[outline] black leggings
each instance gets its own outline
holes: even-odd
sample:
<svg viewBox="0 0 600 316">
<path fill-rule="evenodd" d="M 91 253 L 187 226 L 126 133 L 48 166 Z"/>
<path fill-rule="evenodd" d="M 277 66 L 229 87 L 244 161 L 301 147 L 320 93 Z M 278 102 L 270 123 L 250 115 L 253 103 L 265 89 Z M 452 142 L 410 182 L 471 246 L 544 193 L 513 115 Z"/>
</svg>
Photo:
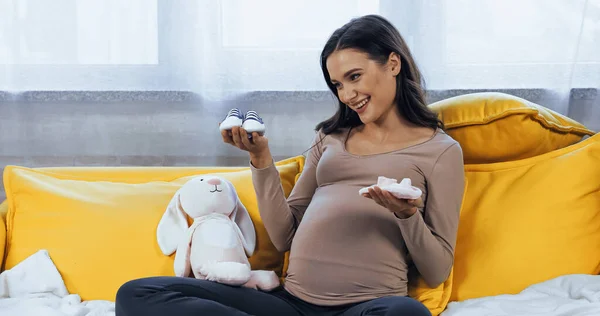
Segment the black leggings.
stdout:
<svg viewBox="0 0 600 316">
<path fill-rule="evenodd" d="M 423 304 L 409 297 L 393 296 L 380 298 L 360 303 L 341 306 L 320 306 L 311 304 L 294 297 L 281 287 L 271 292 L 267 292 L 241 287 L 230 286 L 209 281 L 199 280 L 191 278 L 167 277 L 152 277 L 130 281 L 124 284 L 118 291 L 116 298 L 116 316 L 193 316 L 216 315 L 291 315 L 321 315 L 325 316 L 334 315 L 346 316 L 371 315 L 390 315 L 431 316 L 430 312 Z"/>
</svg>

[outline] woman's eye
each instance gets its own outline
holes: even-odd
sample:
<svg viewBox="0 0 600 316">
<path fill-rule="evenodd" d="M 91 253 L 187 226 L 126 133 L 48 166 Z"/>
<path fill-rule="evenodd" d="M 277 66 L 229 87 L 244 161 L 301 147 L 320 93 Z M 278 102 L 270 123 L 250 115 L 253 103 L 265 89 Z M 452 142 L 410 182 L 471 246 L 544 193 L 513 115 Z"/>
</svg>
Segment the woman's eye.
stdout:
<svg viewBox="0 0 600 316">
<path fill-rule="evenodd" d="M 352 81 L 357 80 L 360 76 L 360 74 L 354 74 L 350 76 L 350 77 Z"/>
</svg>

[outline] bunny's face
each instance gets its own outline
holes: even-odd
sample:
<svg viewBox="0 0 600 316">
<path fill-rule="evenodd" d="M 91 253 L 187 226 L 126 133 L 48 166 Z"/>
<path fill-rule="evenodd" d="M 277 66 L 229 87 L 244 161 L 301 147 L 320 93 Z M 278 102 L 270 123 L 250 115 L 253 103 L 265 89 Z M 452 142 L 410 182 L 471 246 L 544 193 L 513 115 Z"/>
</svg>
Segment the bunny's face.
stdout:
<svg viewBox="0 0 600 316">
<path fill-rule="evenodd" d="M 190 217 L 195 218 L 214 213 L 220 213 L 229 216 L 236 206 L 237 198 L 232 185 L 226 180 L 216 176 L 207 175 L 194 178 L 186 183 L 180 190 L 179 196 L 180 204 L 183 209 Z"/>
<path fill-rule="evenodd" d="M 238 197 L 235 187 L 226 179 L 213 175 L 204 175 L 195 177 L 185 183 L 172 197 L 157 227 L 157 241 L 163 254 L 169 255 L 176 251 L 181 244 L 181 240 L 186 237 L 186 232 L 189 228 L 187 220 L 187 215 L 195 220 L 206 215 L 221 214 L 229 218 L 239 228 L 238 233 L 247 256 L 251 256 L 254 252 L 256 244 L 256 234 L 252 219 L 247 209 Z"/>
</svg>

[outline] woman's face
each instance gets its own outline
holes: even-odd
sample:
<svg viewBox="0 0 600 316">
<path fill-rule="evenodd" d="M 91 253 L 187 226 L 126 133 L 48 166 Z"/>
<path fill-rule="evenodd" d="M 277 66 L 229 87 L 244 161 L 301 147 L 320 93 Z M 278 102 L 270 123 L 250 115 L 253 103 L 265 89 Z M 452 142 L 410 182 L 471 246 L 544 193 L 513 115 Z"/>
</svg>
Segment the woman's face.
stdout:
<svg viewBox="0 0 600 316">
<path fill-rule="evenodd" d="M 343 49 L 334 52 L 328 58 L 326 64 L 332 84 L 336 87 L 339 99 L 358 114 L 362 122 L 366 124 L 380 120 L 394 110 L 394 102 L 396 91 L 396 78 L 400 70 L 400 60 L 397 54 L 391 54 L 386 64 L 382 65 L 368 58 L 367 54 L 354 49 Z"/>
</svg>

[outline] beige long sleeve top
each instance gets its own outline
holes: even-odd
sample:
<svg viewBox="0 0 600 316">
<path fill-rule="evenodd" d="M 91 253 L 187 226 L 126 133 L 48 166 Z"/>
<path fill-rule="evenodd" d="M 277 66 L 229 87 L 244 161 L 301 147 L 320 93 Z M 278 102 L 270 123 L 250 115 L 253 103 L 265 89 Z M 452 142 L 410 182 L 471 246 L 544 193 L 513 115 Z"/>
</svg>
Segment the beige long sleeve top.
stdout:
<svg viewBox="0 0 600 316">
<path fill-rule="evenodd" d="M 452 267 L 459 215 L 464 189 L 463 155 L 460 145 L 439 128 L 430 139 L 422 143 L 388 153 L 360 156 L 349 153 L 344 147 L 349 130 L 330 135 L 318 134 L 308 155 L 304 169 L 289 197 L 284 196 L 278 172 L 273 164 L 263 169 L 251 168 L 260 214 L 272 242 L 282 252 L 290 250 L 289 266 L 284 286 L 291 294 L 310 303 L 328 306 L 359 302 L 386 296 L 407 296 L 407 274 L 411 261 L 429 286 L 435 287 L 446 280 Z M 407 219 L 399 219 L 390 211 L 358 193 L 360 188 L 375 184 L 379 175 L 400 180 L 406 177 L 412 179 L 412 184 L 423 191 L 424 208 Z"/>
</svg>

